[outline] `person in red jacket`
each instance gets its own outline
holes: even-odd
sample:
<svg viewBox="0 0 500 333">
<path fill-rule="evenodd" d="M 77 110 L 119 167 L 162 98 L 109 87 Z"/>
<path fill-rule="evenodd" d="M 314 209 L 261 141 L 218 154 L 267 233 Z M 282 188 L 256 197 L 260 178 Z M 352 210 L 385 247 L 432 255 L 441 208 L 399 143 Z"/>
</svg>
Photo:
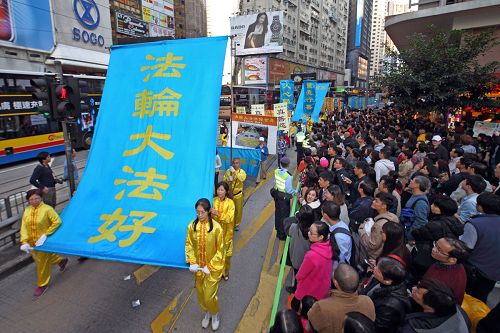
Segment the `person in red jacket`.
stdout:
<svg viewBox="0 0 500 333">
<path fill-rule="evenodd" d="M 462 303 L 464 296 L 466 286 L 467 278 L 465 270 L 462 264 L 468 257 L 469 253 L 465 243 L 459 240 L 451 238 L 441 238 L 434 242 L 431 255 L 437 262 L 431 265 L 423 277 L 423 279 L 435 279 L 447 285 L 453 292 L 459 305 Z"/>
<path fill-rule="evenodd" d="M 298 312 L 302 298 L 307 295 L 311 296 L 319 300 L 328 297 L 328 293 L 331 285 L 331 277 L 333 269 L 333 251 L 329 239 L 329 228 L 326 223 L 317 221 L 311 225 L 308 235 L 311 246 L 310 250 L 306 254 L 297 274 L 297 289 L 291 303 L 292 308 Z"/>
</svg>

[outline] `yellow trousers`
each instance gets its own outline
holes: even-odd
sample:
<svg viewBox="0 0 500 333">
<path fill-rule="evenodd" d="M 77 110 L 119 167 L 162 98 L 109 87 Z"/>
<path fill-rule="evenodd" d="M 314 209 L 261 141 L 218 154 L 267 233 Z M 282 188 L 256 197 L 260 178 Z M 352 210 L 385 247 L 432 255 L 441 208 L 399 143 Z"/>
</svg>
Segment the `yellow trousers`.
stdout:
<svg viewBox="0 0 500 333">
<path fill-rule="evenodd" d="M 234 227 L 234 223 L 223 223 L 222 225 L 224 236 L 224 240 L 225 246 L 224 244 L 225 254 L 225 262 L 223 275 L 228 275 L 230 269 L 231 259 L 233 251 L 233 243 Z"/>
<path fill-rule="evenodd" d="M 235 207 L 234 222 L 235 226 L 239 226 L 241 222 L 242 218 L 243 208 L 243 198 L 244 200 L 243 192 L 241 192 L 233 197 L 233 199 Z"/>
<path fill-rule="evenodd" d="M 62 259 L 61 257 L 55 254 L 37 251 L 32 251 L 32 256 L 34 261 L 36 265 L 37 273 L 37 286 L 42 287 L 48 285 L 50 280 L 51 274 L 52 265 L 59 264 Z"/>
<path fill-rule="evenodd" d="M 203 312 L 208 312 L 213 315 L 219 313 L 218 295 L 217 297 L 219 280 L 216 280 L 209 275 L 207 275 L 201 272 L 197 272 L 195 275 L 195 286 L 197 293 L 199 303 L 201 308 Z"/>
</svg>

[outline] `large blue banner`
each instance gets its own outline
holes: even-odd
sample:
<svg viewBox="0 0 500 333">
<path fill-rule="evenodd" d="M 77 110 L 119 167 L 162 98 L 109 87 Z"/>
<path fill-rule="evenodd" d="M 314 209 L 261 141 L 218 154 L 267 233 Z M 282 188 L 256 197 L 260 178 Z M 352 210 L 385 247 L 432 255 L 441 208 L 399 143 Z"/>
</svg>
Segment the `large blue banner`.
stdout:
<svg viewBox="0 0 500 333">
<path fill-rule="evenodd" d="M 259 149 L 245 148 L 236 148 L 232 147 L 232 154 L 233 158 L 237 157 L 240 158 L 240 167 L 245 171 L 248 176 L 256 177 L 258 174 L 260 164 L 261 154 Z M 226 147 L 218 146 L 217 150 L 221 159 L 222 165 L 221 170 L 227 170 L 231 166 L 230 147 Z"/>
<path fill-rule="evenodd" d="M 292 111 L 294 99 L 294 82 L 291 80 L 281 80 L 280 83 L 280 103 L 286 103 L 287 105 L 287 110 Z"/>
<path fill-rule="evenodd" d="M 222 76 L 227 37 L 172 40 L 151 43 L 117 46 L 113 47 L 92 148 L 82 180 L 76 194 L 61 215 L 64 224 L 46 242 L 40 250 L 95 258 L 178 267 L 186 267 L 184 249 L 187 224 L 196 217 L 194 205 L 198 198 L 212 198 L 217 124 Z"/>
<path fill-rule="evenodd" d="M 321 100 L 317 99 L 314 106 L 313 111 L 314 111 L 313 118 L 314 122 L 317 122 L 319 118 L 319 112 L 323 104 L 330 83 L 316 83 L 316 91 L 315 96 L 321 96 L 324 92 L 324 96 Z M 305 86 L 303 85 L 298 99 L 294 113 L 291 120 L 295 122 L 302 118 L 305 122 L 308 118 L 308 113 L 304 112 Z M 316 112 L 316 104 L 318 108 L 317 115 L 315 118 L 314 115 Z"/>
<path fill-rule="evenodd" d="M 330 84 L 329 82 L 327 83 L 317 83 L 316 88 L 316 99 L 313 112 L 311 117 L 316 124 L 319 120 L 319 116 L 327 94 Z"/>
</svg>

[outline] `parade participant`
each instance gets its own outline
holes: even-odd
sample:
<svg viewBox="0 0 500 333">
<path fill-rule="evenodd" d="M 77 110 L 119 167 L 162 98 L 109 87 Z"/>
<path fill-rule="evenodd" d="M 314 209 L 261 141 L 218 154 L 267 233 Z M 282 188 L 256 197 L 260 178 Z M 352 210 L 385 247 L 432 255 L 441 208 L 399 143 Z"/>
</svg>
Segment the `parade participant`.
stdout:
<svg viewBox="0 0 500 333">
<path fill-rule="evenodd" d="M 262 179 L 266 179 L 266 161 L 269 154 L 269 151 L 267 146 L 265 142 L 265 138 L 260 136 L 259 140 L 259 144 L 254 148 L 260 150 L 261 160 L 258 173 L 258 175 L 256 181 L 257 185 L 261 180 Z"/>
<path fill-rule="evenodd" d="M 290 159 L 286 156 L 281 159 L 281 167 L 276 169 L 274 173 L 275 177 L 274 193 L 273 197 L 275 202 L 275 228 L 277 232 L 277 237 L 281 240 L 285 240 L 286 236 L 283 224 L 283 220 L 290 214 L 290 201 L 295 191 L 292 186 L 292 176 L 287 169 L 290 163 Z"/>
<path fill-rule="evenodd" d="M 223 276 L 224 280 L 228 280 L 233 247 L 234 223 L 234 218 L 235 208 L 233 200 L 229 196 L 229 185 L 223 181 L 217 184 L 216 189 L 216 195 L 213 199 L 213 207 L 211 210 L 211 215 L 214 221 L 218 222 L 221 226 L 223 230 L 225 247 L 225 262 Z"/>
<path fill-rule="evenodd" d="M 49 164 L 51 160 L 51 155 L 47 152 L 41 152 L 36 156 L 40 164 L 36 166 L 30 179 L 30 184 L 39 189 L 43 191 L 43 198 L 45 203 L 55 208 L 56 202 L 56 194 L 55 183 L 58 182 L 54 177 L 53 172 Z"/>
<path fill-rule="evenodd" d="M 219 176 L 220 168 L 222 165 L 222 163 L 218 152 L 216 149 L 215 165 L 215 169 L 214 184 L 215 188 L 217 187 Z"/>
<path fill-rule="evenodd" d="M 232 196 L 235 205 L 234 224 L 235 225 L 234 230 L 237 231 L 239 230 L 243 214 L 243 200 L 244 196 L 243 192 L 244 186 L 244 182 L 247 176 L 245 171 L 240 168 L 240 158 L 233 158 L 232 166 L 227 170 L 224 176 L 223 180 L 227 182 L 230 186 L 230 192 Z"/>
<path fill-rule="evenodd" d="M 52 207 L 42 202 L 43 191 L 39 189 L 32 189 L 27 192 L 26 198 L 29 203 L 23 214 L 20 231 L 20 236 L 21 250 L 31 254 L 36 265 L 37 275 L 37 288 L 35 289 L 34 296 L 39 297 L 47 290 L 51 275 L 51 266 L 57 264 L 61 272 L 65 270 L 68 260 L 52 253 L 41 252 L 33 249 L 44 244 L 45 240 L 58 229 L 61 224 L 61 220 L 59 216 Z"/>
<path fill-rule="evenodd" d="M 208 199 L 202 198 L 196 202 L 195 207 L 197 216 L 195 220 L 189 224 L 186 237 L 185 248 L 186 262 L 190 265 L 189 270 L 195 274 L 195 286 L 197 293 L 199 303 L 202 310 L 205 314 L 202 320 L 202 327 L 207 328 L 211 321 L 213 331 L 217 330 L 220 324 L 218 297 L 218 285 L 224 270 L 225 252 L 225 248 L 223 230 L 219 223 L 212 220 L 210 203 Z"/>
</svg>

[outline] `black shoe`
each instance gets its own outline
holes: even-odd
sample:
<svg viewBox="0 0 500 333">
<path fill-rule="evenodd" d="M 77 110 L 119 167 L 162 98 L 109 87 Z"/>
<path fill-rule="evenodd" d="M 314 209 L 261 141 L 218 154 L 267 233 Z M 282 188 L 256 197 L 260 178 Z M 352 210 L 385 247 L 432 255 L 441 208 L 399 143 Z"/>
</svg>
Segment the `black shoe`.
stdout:
<svg viewBox="0 0 500 333">
<path fill-rule="evenodd" d="M 290 294 L 294 294 L 296 290 L 296 287 L 292 286 L 289 286 L 285 288 L 286 292 Z"/>
<path fill-rule="evenodd" d="M 285 241 L 286 239 L 286 235 L 284 235 L 278 234 L 277 237 L 280 241 Z"/>
</svg>

